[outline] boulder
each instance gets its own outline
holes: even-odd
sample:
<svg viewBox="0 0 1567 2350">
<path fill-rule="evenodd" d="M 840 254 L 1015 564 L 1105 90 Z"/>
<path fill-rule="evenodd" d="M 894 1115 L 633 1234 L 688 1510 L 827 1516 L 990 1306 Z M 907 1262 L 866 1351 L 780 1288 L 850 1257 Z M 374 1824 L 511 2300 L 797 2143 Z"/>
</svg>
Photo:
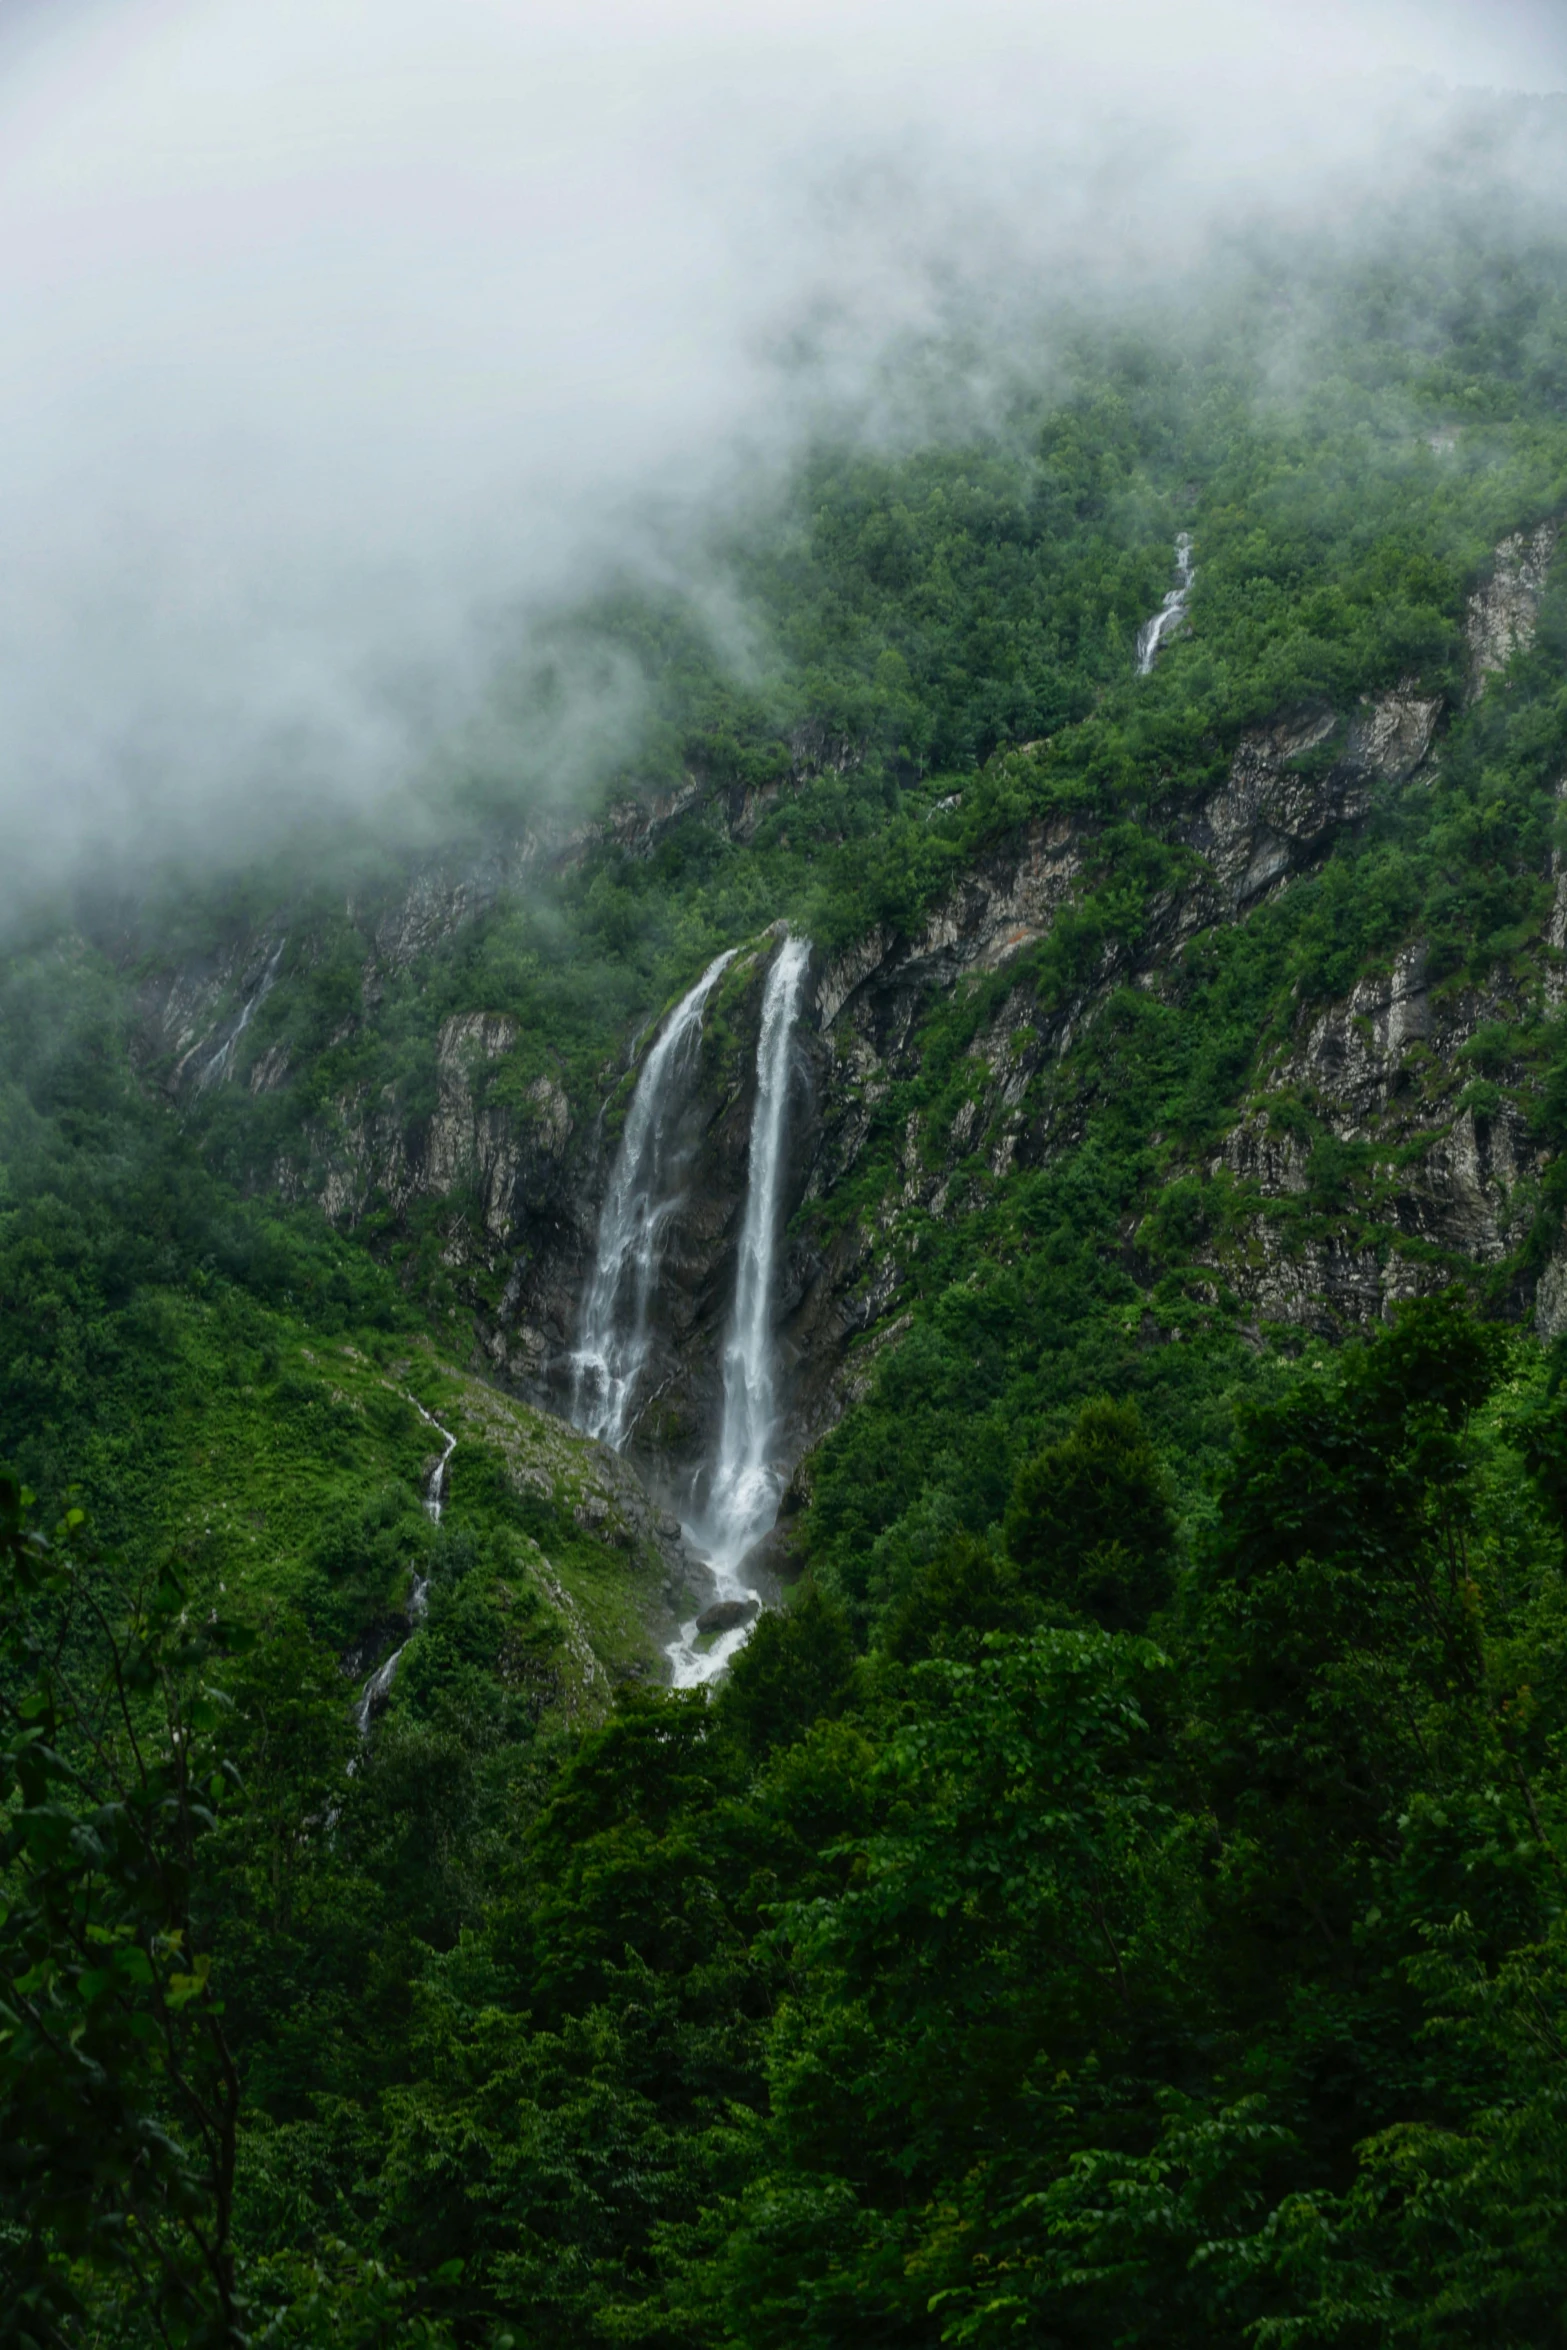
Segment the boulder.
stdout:
<svg viewBox="0 0 1567 2350">
<path fill-rule="evenodd" d="M 695 1621 L 698 1635 L 710 1635 L 725 1632 L 749 1623 L 757 1612 L 758 1602 L 750 1597 L 717 1601 L 705 1609 Z"/>
</svg>

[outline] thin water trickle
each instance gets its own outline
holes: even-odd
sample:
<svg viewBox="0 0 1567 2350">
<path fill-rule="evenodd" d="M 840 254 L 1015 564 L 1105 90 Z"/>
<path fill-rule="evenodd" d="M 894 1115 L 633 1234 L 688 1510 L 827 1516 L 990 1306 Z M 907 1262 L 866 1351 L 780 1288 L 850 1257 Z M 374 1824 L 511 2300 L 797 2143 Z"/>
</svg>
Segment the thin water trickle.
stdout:
<svg viewBox="0 0 1567 2350">
<path fill-rule="evenodd" d="M 440 1525 L 445 1494 L 448 1465 L 458 1440 L 448 1431 L 413 1397 L 406 1399 L 442 1440 L 443 1451 L 427 1479 L 423 1506 L 434 1524 Z M 401 1658 L 410 1644 L 405 1641 L 381 1663 L 367 1680 L 353 1711 L 361 1737 L 367 1739 L 375 1710 L 389 1693 Z M 415 1573 L 405 1613 L 413 1633 L 428 1613 L 429 1578 Z"/>
<path fill-rule="evenodd" d="M 368 1738 L 374 1711 L 389 1693 L 398 1665 L 408 1644 L 404 1643 L 389 1655 L 369 1678 L 355 1707 L 355 1719 L 361 1738 Z"/>
<path fill-rule="evenodd" d="M 732 949 L 715 959 L 670 1015 L 645 1060 L 636 1086 L 601 1213 L 594 1270 L 583 1304 L 579 1342 L 572 1359 L 572 1421 L 618 1450 L 629 1435 L 651 1341 L 650 1310 L 668 1226 L 680 1203 L 685 1164 L 680 1125 L 708 998 L 735 955 Z"/>
<path fill-rule="evenodd" d="M 738 1572 L 745 1555 L 775 1523 L 784 1478 L 776 1456 L 778 1432 L 777 1364 L 773 1316 L 795 1034 L 810 955 L 809 941 L 790 938 L 782 945 L 769 972 L 764 994 L 757 1057 L 757 1082 L 735 1298 L 723 1360 L 723 1412 L 706 1517 L 690 1530 L 714 1577 L 717 1601 L 747 1606 L 751 1613 L 719 1632 L 707 1649 L 700 1648 L 699 1619 L 684 1625 L 669 1650 L 674 1685 L 688 1687 L 712 1681 L 746 1638 L 761 1600 Z"/>
<path fill-rule="evenodd" d="M 1195 576 L 1192 554 L 1193 543 L 1190 534 L 1182 532 L 1175 542 L 1177 584 L 1166 596 L 1160 610 L 1140 629 L 1136 649 L 1137 669 L 1141 676 L 1152 672 L 1162 641 L 1184 615 Z"/>
<path fill-rule="evenodd" d="M 448 1463 L 457 1443 L 456 1437 L 445 1429 L 416 1399 L 409 1397 L 419 1415 L 442 1438 L 443 1450 L 427 1481 L 424 1502 L 425 1511 L 437 1526 L 441 1519 Z"/>
<path fill-rule="evenodd" d="M 286 943 L 286 938 L 279 940 L 265 968 L 260 983 L 243 1006 L 237 1021 L 228 1037 L 202 1068 L 197 1078 L 197 1090 L 202 1093 L 210 1085 L 226 1078 L 231 1068 L 236 1048 L 254 1013 L 270 992 L 275 983 Z"/>
</svg>

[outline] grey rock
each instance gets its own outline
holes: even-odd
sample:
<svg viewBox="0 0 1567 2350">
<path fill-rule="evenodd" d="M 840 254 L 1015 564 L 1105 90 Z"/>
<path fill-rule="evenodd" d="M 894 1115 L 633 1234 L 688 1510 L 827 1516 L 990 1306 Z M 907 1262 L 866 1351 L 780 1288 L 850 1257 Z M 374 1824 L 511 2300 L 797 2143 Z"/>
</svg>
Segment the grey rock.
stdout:
<svg viewBox="0 0 1567 2350">
<path fill-rule="evenodd" d="M 753 1582 L 766 1575 L 781 1583 L 797 1582 L 804 1572 L 806 1561 L 797 1524 L 782 1516 L 773 1529 L 747 1551 L 737 1571 L 743 1581 Z"/>
<path fill-rule="evenodd" d="M 1489 678 L 1506 669 L 1514 654 L 1531 646 L 1536 632 L 1539 608 L 1560 534 L 1560 524 L 1550 520 L 1530 532 L 1520 532 L 1503 541 L 1496 551 L 1491 578 L 1471 596 L 1467 609 L 1465 633 L 1469 657 L 1469 692 L 1472 699 L 1482 692 Z"/>
<path fill-rule="evenodd" d="M 704 1609 L 695 1619 L 698 1635 L 714 1635 L 748 1624 L 758 1612 L 758 1603 L 753 1599 L 730 1599 L 716 1602 Z"/>
<path fill-rule="evenodd" d="M 1564 1235 L 1540 1276 L 1536 1291 L 1535 1326 L 1539 1339 L 1548 1344 L 1567 1334 L 1567 1235 Z"/>
</svg>

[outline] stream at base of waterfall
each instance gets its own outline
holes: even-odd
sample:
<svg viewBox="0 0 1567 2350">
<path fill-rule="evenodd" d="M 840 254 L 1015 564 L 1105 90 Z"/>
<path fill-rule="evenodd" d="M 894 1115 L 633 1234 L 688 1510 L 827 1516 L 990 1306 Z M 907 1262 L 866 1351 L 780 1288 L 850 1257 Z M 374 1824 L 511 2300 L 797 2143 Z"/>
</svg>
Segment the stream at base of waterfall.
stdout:
<svg viewBox="0 0 1567 2350">
<path fill-rule="evenodd" d="M 746 1554 L 774 1524 L 785 1476 L 776 1455 L 778 1433 L 777 1361 L 772 1326 L 794 1041 L 810 954 L 809 941 L 786 937 L 767 972 L 758 1038 L 756 1084 L 735 1297 L 724 1344 L 722 1415 L 702 1509 L 682 1527 L 689 1547 L 713 1579 L 715 1609 L 734 1619 L 705 1637 L 698 1617 L 685 1624 L 667 1650 L 674 1686 L 693 1686 L 714 1680 L 746 1637 L 762 1602 L 740 1573 Z M 643 1062 L 600 1217 L 595 1267 L 585 1295 L 573 1368 L 573 1420 L 619 1450 L 634 1428 L 665 1234 L 681 1204 L 686 1170 L 679 1137 L 708 999 L 734 954 L 717 957 L 670 1015 Z"/>
</svg>

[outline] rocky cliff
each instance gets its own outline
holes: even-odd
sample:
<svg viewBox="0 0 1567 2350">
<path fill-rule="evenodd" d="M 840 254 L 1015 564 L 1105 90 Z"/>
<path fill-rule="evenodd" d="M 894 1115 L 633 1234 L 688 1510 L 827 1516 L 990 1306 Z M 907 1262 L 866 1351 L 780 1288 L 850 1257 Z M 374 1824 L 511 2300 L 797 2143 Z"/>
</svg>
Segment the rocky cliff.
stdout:
<svg viewBox="0 0 1567 2350">
<path fill-rule="evenodd" d="M 912 930 L 873 929 L 814 965 L 792 1117 L 782 1332 L 794 1453 L 831 1424 L 901 1322 L 911 1229 L 964 1216 L 982 1187 L 1072 1147 L 1072 1047 L 1117 988 L 1168 989 L 1183 949 L 1285 892 L 1386 799 L 1431 773 L 1449 711 L 1413 679 L 1344 710 L 1319 701 L 1241 734 L 1219 789 L 1153 813 L 1169 869 L 1133 942 L 1107 936 L 1096 968 L 1068 1000 L 1042 996 L 1028 956 L 1103 875 L 1104 828 L 1078 813 L 1042 816 L 985 848 Z M 1507 1040 L 1531 1004 L 1561 999 L 1567 882 L 1559 860 L 1529 966 L 1479 992 L 1442 977 L 1418 936 L 1331 1007 L 1302 1007 L 1291 1034 L 1254 1070 L 1251 1095 L 1233 1129 L 1193 1177 L 1216 1204 L 1196 1251 L 1218 1297 L 1255 1322 L 1340 1331 L 1463 1266 L 1501 1268 L 1515 1255 L 1543 1174 Z M 395 1231 L 434 1217 L 442 1261 L 474 1322 L 474 1360 L 493 1379 L 559 1411 L 569 1404 L 575 1324 L 613 1147 L 654 1017 L 586 1100 L 548 1073 L 509 1083 L 521 1041 L 515 1016 L 478 1005 L 446 1017 L 435 1032 L 420 1104 L 351 1077 L 317 1100 L 256 1178 L 319 1199 L 336 1222 Z M 690 1115 L 688 1184 L 668 1237 L 650 1393 L 631 1450 L 662 1491 L 677 1494 L 714 1425 L 720 1335 L 732 1288 L 768 933 L 741 952 L 711 1007 Z M 747 839 L 763 812 L 756 795 L 690 783 L 684 790 L 555 835 L 533 830 L 467 864 L 423 866 L 377 904 L 347 908 L 357 961 L 333 1044 L 373 1027 L 397 982 L 539 872 L 605 848 L 642 856 L 690 825 Z M 320 948 L 286 911 L 210 956 L 149 971 L 140 993 L 141 1058 L 180 1099 L 286 1094 L 304 1075 L 265 1033 L 271 996 L 308 981 Z M 1558 535 L 1553 525 L 1507 539 L 1471 600 L 1465 630 L 1471 700 L 1529 646 Z M 986 980 L 992 1008 L 968 1047 L 965 1095 L 939 1132 L 909 1096 L 933 1010 Z M 1514 1277 L 1510 1303 L 1551 1334 L 1567 1325 L 1567 1245 L 1542 1271 Z M 853 758 L 851 745 L 802 743 L 795 776 Z"/>
</svg>

